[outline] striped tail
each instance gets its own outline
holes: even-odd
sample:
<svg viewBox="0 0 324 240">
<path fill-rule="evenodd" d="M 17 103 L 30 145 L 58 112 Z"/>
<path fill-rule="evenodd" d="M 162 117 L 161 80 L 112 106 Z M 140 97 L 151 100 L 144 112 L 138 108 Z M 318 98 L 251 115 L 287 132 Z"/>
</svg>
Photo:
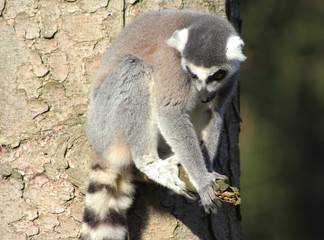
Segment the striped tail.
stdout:
<svg viewBox="0 0 324 240">
<path fill-rule="evenodd" d="M 126 214 L 133 201 L 134 187 L 132 183 L 132 177 L 130 168 L 125 168 L 121 170 L 113 169 L 103 163 L 93 165 L 90 177 L 90 181 L 86 196 L 86 207 L 84 213 L 81 234 L 82 234 L 81 239 L 86 240 L 124 240 L 127 233 Z"/>
</svg>

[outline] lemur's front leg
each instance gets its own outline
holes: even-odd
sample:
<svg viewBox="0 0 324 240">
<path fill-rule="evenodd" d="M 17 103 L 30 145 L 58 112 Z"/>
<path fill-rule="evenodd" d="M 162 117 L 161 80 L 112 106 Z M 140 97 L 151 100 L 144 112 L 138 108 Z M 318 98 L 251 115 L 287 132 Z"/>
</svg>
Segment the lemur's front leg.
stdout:
<svg viewBox="0 0 324 240">
<path fill-rule="evenodd" d="M 232 96 L 235 91 L 237 86 L 236 81 L 237 76 L 235 75 L 231 77 L 232 84 L 226 85 L 220 89 L 217 97 L 212 101 L 208 103 L 209 107 L 210 115 L 210 119 L 208 123 L 202 131 L 201 135 L 203 142 L 201 148 L 205 159 L 207 163 L 207 167 L 209 171 L 213 171 L 213 164 L 218 152 L 219 148 L 219 144 L 221 137 L 223 129 L 224 114 L 228 105 L 232 98 Z"/>
<path fill-rule="evenodd" d="M 216 111 L 212 111 L 210 122 L 208 124 L 202 131 L 202 137 L 203 143 L 202 141 L 201 149 L 205 159 L 207 166 L 208 171 L 211 172 L 213 171 L 213 163 L 216 156 L 218 152 L 219 142 L 221 137 L 223 126 L 223 117 L 221 112 Z"/>
<path fill-rule="evenodd" d="M 199 146 L 199 142 L 193 126 L 187 113 L 179 114 L 178 110 L 172 106 L 167 106 L 159 109 L 158 118 L 158 126 L 163 136 L 171 147 L 171 148 L 175 155 L 180 161 L 181 164 L 184 168 L 189 176 L 191 182 L 196 189 L 201 199 L 201 202 L 204 207 L 206 212 L 209 213 L 210 211 L 215 212 L 217 211 L 217 207 L 220 203 L 215 194 L 214 193 L 214 189 L 220 189 L 216 182 L 216 179 L 227 179 L 227 177 L 215 172 L 208 172 L 206 166 L 201 150 Z"/>
</svg>

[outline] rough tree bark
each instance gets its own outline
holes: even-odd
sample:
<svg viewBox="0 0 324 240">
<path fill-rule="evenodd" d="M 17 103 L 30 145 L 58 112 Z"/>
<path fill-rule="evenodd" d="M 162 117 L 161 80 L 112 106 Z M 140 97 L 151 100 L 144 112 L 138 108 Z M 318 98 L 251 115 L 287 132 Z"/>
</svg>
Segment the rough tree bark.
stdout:
<svg viewBox="0 0 324 240">
<path fill-rule="evenodd" d="M 238 0 L 207 0 L 203 1 L 193 0 L 126 1 L 125 9 L 121 9 L 122 0 L 23 0 L 0 0 L 0 173 L 0 239 L 77 239 L 81 222 L 90 156 L 89 147 L 86 139 L 84 124 L 88 101 L 88 90 L 90 82 L 99 65 L 101 59 L 109 44 L 119 31 L 124 21 L 127 23 L 142 13 L 163 8 L 186 8 L 217 13 L 232 20 L 239 29 Z M 206 215 L 197 203 L 169 193 L 157 185 L 138 183 L 138 191 L 135 203 L 129 215 L 130 239 L 241 239 L 240 209 L 224 203 L 217 215 Z M 229 107 L 226 117 L 224 132 L 217 164 L 222 172 L 230 176 L 231 185 L 238 187 L 240 174 L 238 142 L 239 124 L 238 106 L 239 99 L 237 94 Z"/>
</svg>

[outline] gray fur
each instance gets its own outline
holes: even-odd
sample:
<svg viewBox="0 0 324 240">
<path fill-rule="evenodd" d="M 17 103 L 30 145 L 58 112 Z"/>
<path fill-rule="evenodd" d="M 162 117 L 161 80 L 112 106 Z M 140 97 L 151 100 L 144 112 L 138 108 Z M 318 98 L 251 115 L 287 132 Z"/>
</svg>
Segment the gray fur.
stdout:
<svg viewBox="0 0 324 240">
<path fill-rule="evenodd" d="M 135 144 L 139 135 L 140 137 L 147 132 L 147 127 L 149 124 L 148 119 L 150 115 L 150 107 L 148 86 L 148 81 L 144 82 L 145 78 L 149 77 L 150 69 L 140 60 L 134 56 L 130 56 L 120 63 L 106 79 L 101 86 L 95 99 L 90 106 L 88 116 L 88 137 L 93 148 L 97 153 L 102 155 L 113 143 L 114 137 L 118 130 L 122 131 L 123 137 L 127 138 L 127 142 Z M 134 151 L 139 151 L 140 145 Z"/>
<path fill-rule="evenodd" d="M 239 58 L 235 59 L 236 51 L 241 60 L 245 58 L 240 48 L 234 50 L 233 59 L 228 59 L 226 53 L 227 41 L 229 37 L 237 35 L 231 25 L 225 19 L 205 13 L 199 13 L 188 11 L 181 11 L 169 10 L 147 14 L 128 25 L 111 46 L 107 53 L 92 85 L 90 96 L 91 103 L 88 116 L 88 137 L 94 151 L 112 168 L 119 170 L 128 167 L 130 163 L 134 163 L 137 168 L 153 180 L 173 190 L 177 193 L 190 197 L 183 182 L 178 177 L 178 171 L 177 164 L 181 164 L 187 172 L 191 181 L 196 188 L 206 212 L 215 211 L 220 203 L 212 190 L 217 188 L 216 179 L 227 179 L 227 177 L 215 172 L 212 167 L 217 151 L 225 108 L 236 88 L 237 78 L 240 62 Z M 115 159 L 110 153 L 116 146 L 116 140 L 123 148 L 130 151 L 131 156 L 129 161 Z M 163 161 L 157 147 L 161 135 L 171 150 L 171 156 Z M 193 64 L 198 72 L 203 68 L 204 79 L 192 79 L 187 71 L 187 64 Z M 223 80 L 209 82 L 211 76 L 220 69 L 226 70 L 227 74 Z M 207 103 L 199 103 L 199 99 L 205 99 L 203 94 L 208 94 Z"/>
<path fill-rule="evenodd" d="M 226 40 L 232 35 L 237 35 L 233 27 L 224 19 L 220 17 L 208 15 L 202 18 L 198 17 L 196 22 L 190 27 L 188 42 L 185 49 L 183 53 L 184 58 L 199 66 L 209 67 L 216 66 L 226 63 L 225 52 L 226 54 Z"/>
</svg>

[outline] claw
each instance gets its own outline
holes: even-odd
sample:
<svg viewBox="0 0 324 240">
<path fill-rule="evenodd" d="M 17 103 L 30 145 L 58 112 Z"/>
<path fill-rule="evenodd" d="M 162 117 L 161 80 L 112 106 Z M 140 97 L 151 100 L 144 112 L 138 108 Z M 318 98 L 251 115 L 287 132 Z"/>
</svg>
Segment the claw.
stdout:
<svg viewBox="0 0 324 240">
<path fill-rule="evenodd" d="M 221 202 L 219 200 L 215 200 L 211 203 L 213 204 L 205 205 L 203 205 L 202 201 L 200 199 L 199 204 L 204 207 L 205 212 L 208 214 L 212 213 L 211 212 L 215 214 L 217 213 L 217 208 L 221 206 Z"/>
<path fill-rule="evenodd" d="M 220 189 L 220 186 L 215 182 L 213 182 L 212 185 L 213 189 L 217 191 L 221 190 Z"/>
<path fill-rule="evenodd" d="M 227 181 L 229 178 L 225 175 L 220 174 L 216 172 L 213 172 L 214 178 L 218 180 L 222 180 Z"/>
<path fill-rule="evenodd" d="M 208 210 L 208 214 L 210 214 L 210 211 L 215 214 L 217 213 L 217 207 L 212 207 Z M 206 212 L 206 209 L 205 210 Z"/>
<path fill-rule="evenodd" d="M 221 201 L 217 199 L 216 198 L 215 203 L 218 207 L 221 207 L 222 205 Z"/>
<path fill-rule="evenodd" d="M 193 200 L 197 200 L 198 199 L 198 195 L 193 193 L 186 189 L 183 193 L 183 195 L 189 199 Z"/>
</svg>

